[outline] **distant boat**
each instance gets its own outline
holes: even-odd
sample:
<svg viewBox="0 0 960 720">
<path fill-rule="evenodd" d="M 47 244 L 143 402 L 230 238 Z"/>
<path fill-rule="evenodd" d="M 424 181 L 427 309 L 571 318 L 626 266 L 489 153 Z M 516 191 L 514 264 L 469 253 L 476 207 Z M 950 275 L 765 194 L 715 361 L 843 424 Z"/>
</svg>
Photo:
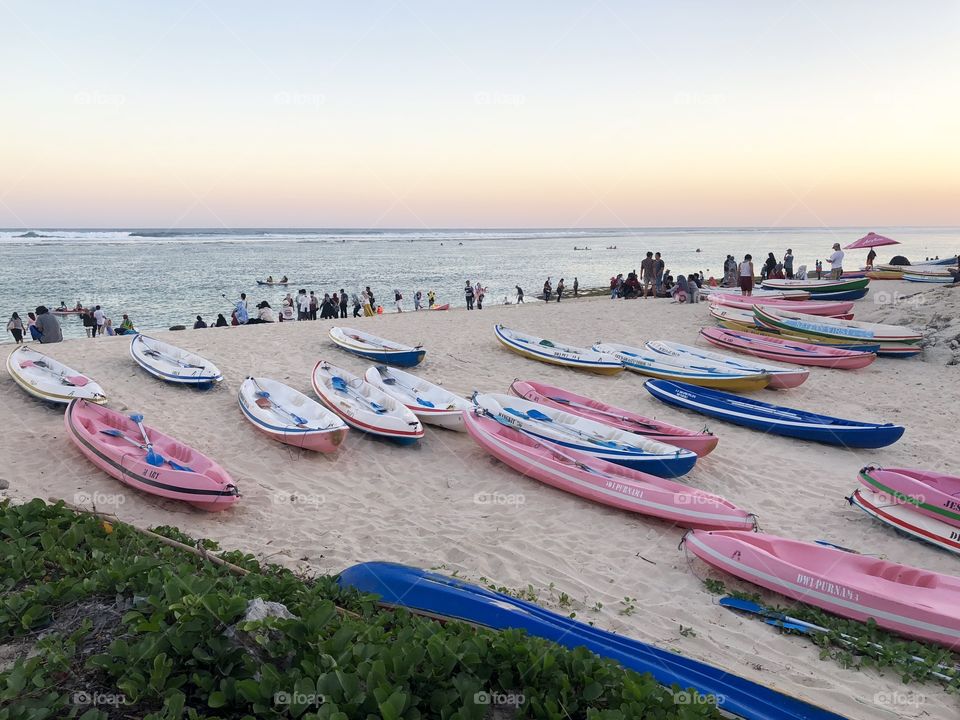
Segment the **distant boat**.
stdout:
<svg viewBox="0 0 960 720">
<path fill-rule="evenodd" d="M 613 249 L 617 249 L 617 246 L 615 245 L 613 246 L 608 246 L 605 248 L 609 250 Z"/>
</svg>

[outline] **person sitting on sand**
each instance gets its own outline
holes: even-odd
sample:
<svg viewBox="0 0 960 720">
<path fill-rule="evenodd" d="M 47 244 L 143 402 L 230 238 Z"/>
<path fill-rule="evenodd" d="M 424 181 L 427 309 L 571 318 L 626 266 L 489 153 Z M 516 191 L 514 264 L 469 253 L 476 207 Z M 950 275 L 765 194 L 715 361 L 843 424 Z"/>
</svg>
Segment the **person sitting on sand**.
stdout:
<svg viewBox="0 0 960 720">
<path fill-rule="evenodd" d="M 36 308 L 36 328 L 40 335 L 39 342 L 42 344 L 58 343 L 63 341 L 62 332 L 58 320 L 50 313 L 46 307 L 41 305 Z"/>
<path fill-rule="evenodd" d="M 118 329 L 115 331 L 117 335 L 123 335 L 135 333 L 135 329 L 132 321 L 127 314 L 122 314 L 122 321 Z"/>
<path fill-rule="evenodd" d="M 702 279 L 698 275 L 690 274 L 687 278 L 687 286 L 688 302 L 694 304 L 699 302 L 700 292 L 700 287 L 702 283 Z"/>
<path fill-rule="evenodd" d="M 268 302 L 264 300 L 257 306 L 259 311 L 256 319 L 256 323 L 272 323 L 275 321 L 272 309 Z"/>
<path fill-rule="evenodd" d="M 686 302 L 688 297 L 689 289 L 687 278 L 684 275 L 680 274 L 677 279 L 676 283 L 670 292 L 670 296 L 673 298 L 673 302 L 682 303 Z"/>
<path fill-rule="evenodd" d="M 32 340 L 36 341 L 40 341 L 40 334 L 39 330 L 36 325 L 37 318 L 34 312 L 28 312 L 28 330 L 30 334 Z"/>
<path fill-rule="evenodd" d="M 215 327 L 228 327 L 229 325 L 227 321 L 221 312 L 217 317 L 216 324 L 215 322 Z"/>
<path fill-rule="evenodd" d="M 208 328 L 207 324 L 200 315 L 196 315 L 196 320 L 193 326 L 193 329 L 199 329 Z"/>
</svg>

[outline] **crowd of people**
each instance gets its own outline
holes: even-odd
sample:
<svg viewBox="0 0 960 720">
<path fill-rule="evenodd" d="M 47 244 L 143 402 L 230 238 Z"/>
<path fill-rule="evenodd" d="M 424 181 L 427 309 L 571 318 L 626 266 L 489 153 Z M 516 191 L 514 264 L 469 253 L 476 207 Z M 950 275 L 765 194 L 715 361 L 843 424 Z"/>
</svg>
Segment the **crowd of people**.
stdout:
<svg viewBox="0 0 960 720">
<path fill-rule="evenodd" d="M 44 344 L 57 343 L 63 340 L 62 330 L 57 315 L 79 315 L 87 338 L 131 334 L 136 332 L 132 321 L 127 314 L 123 314 L 121 324 L 117 327 L 99 304 L 86 309 L 80 302 L 70 309 L 62 300 L 60 306 L 52 311 L 44 305 L 39 306 L 33 311 L 27 313 L 26 323 L 17 312 L 13 312 L 5 328 L 13 336 L 15 344 L 21 344 L 28 339 Z"/>
</svg>

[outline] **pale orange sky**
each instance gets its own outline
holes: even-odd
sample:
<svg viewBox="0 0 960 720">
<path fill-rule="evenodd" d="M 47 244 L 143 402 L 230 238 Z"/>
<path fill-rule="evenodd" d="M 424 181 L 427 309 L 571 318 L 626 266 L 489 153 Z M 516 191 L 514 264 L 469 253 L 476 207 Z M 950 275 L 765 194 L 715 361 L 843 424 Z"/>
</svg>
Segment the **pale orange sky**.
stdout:
<svg viewBox="0 0 960 720">
<path fill-rule="evenodd" d="M 0 76 L 4 108 L 0 129 L 0 227 L 100 226 L 357 227 L 960 225 L 960 12 L 953 2 L 926 2 L 917 6 L 871 3 L 679 3 L 559 3 L 535 10 L 498 2 L 475 7 L 409 0 L 404 4 L 374 2 L 355 8 L 295 2 L 278 9 L 212 2 L 172 2 L 153 8 L 103 4 L 84 9 L 39 1 L 0 4 L 0 58 L 11 71 Z"/>
</svg>

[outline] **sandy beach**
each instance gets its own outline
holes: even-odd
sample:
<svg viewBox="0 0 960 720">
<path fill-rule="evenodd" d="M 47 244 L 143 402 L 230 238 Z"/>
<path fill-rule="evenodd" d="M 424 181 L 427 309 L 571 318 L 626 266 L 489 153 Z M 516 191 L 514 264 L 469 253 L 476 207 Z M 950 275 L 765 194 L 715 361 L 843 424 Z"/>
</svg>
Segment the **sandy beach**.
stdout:
<svg viewBox="0 0 960 720">
<path fill-rule="evenodd" d="M 326 335 L 335 320 L 158 333 L 157 337 L 209 358 L 223 370 L 225 381 L 208 393 L 166 385 L 145 374 L 128 355 L 128 339 L 71 340 L 42 350 L 94 378 L 105 388 L 112 408 L 145 414 L 146 421 L 217 459 L 238 482 L 243 498 L 231 511 L 207 514 L 129 490 L 88 463 L 65 437 L 61 410 L 31 399 L 5 373 L 1 376 L 4 465 L 0 473 L 13 499 L 57 498 L 110 513 L 141 527 L 168 525 L 312 574 L 335 573 L 356 562 L 387 559 L 533 593 L 541 604 L 605 628 L 698 658 L 858 720 L 892 717 L 956 718 L 960 702 L 934 685 L 904 686 L 894 674 L 846 670 L 820 658 L 814 645 L 723 609 L 702 584 L 708 568 L 678 549 L 682 528 L 598 506 L 525 478 L 491 458 L 466 435 L 429 428 L 419 446 L 398 447 L 352 430 L 339 453 L 329 456 L 300 452 L 263 437 L 243 418 L 237 406 L 237 387 L 250 374 L 272 377 L 310 395 L 310 372 L 320 358 L 361 374 L 370 364 L 337 349 Z M 856 319 L 910 325 L 931 333 L 922 359 L 881 359 L 858 372 L 811 368 L 811 378 L 796 390 L 754 393 L 761 399 L 853 419 L 897 422 L 908 428 L 901 442 L 877 451 L 856 451 L 771 436 L 711 421 L 720 446 L 681 481 L 727 498 L 757 515 L 764 531 L 804 540 L 823 539 L 895 561 L 956 575 L 959 560 L 948 553 L 901 537 L 846 503 L 861 467 L 869 463 L 935 469 L 959 475 L 955 429 L 960 420 L 956 339 L 960 334 L 960 290 L 875 281 L 867 298 L 856 303 Z M 705 418 L 660 404 L 643 389 L 643 377 L 629 373 L 604 378 L 540 364 L 511 353 L 494 340 L 494 323 L 580 346 L 600 340 L 638 345 L 655 338 L 697 345 L 699 327 L 710 324 L 707 303 L 689 307 L 662 300 L 614 301 L 591 298 L 514 306 L 490 306 L 481 311 L 413 312 L 339 322 L 427 348 L 426 360 L 414 372 L 466 396 L 474 390 L 506 393 L 512 379 L 537 379 L 693 429 L 703 428 Z M 752 588 L 729 577 L 722 577 L 729 588 Z"/>
</svg>

